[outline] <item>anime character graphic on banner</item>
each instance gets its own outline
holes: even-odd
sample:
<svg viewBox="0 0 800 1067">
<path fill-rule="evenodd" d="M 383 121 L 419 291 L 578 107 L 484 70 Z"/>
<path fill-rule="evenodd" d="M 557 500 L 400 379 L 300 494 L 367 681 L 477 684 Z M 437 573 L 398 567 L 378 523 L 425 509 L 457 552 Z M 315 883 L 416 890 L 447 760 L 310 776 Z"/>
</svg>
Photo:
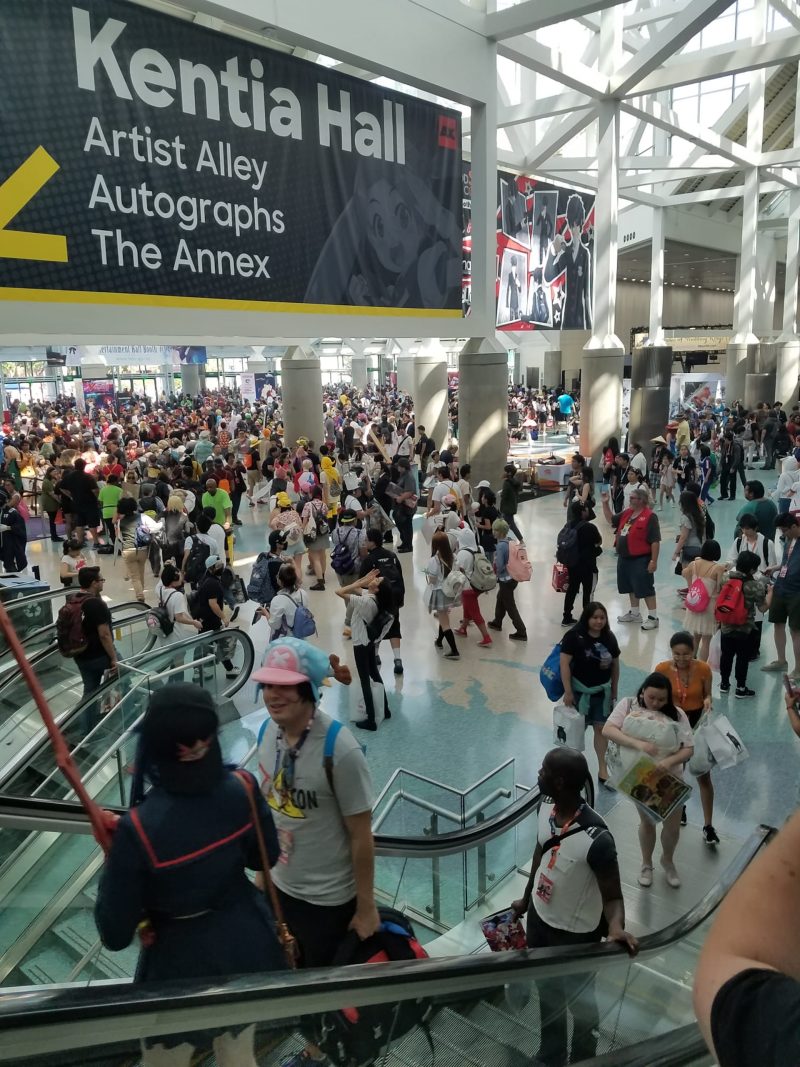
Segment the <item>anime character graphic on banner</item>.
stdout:
<svg viewBox="0 0 800 1067">
<path fill-rule="evenodd" d="M 498 222 L 497 237 L 498 259 L 496 324 L 498 329 L 520 331 L 542 328 L 587 330 L 592 327 L 594 219 L 594 198 L 586 194 L 541 183 L 532 178 L 499 172 L 498 177 Z"/>
<path fill-rule="evenodd" d="M 452 189 L 457 156 L 455 151 L 433 156 L 433 166 L 440 165 L 440 173 L 426 174 L 424 179 L 415 172 L 413 148 L 407 146 L 408 157 L 405 166 L 377 160 L 362 160 L 358 167 L 353 195 L 336 222 L 317 260 L 304 300 L 310 303 L 405 308 L 450 308 L 458 305 L 462 274 L 462 232 L 457 200 L 448 209 L 431 189 Z"/>
<path fill-rule="evenodd" d="M 175 346 L 173 349 L 173 366 L 177 369 L 181 366 L 186 364 L 195 365 L 205 365 L 207 362 L 207 349 L 203 346 Z"/>
<path fill-rule="evenodd" d="M 95 410 L 104 410 L 110 413 L 114 413 L 115 390 L 113 381 L 104 379 L 85 379 L 82 383 L 84 397 L 87 404 L 93 405 Z"/>
</svg>

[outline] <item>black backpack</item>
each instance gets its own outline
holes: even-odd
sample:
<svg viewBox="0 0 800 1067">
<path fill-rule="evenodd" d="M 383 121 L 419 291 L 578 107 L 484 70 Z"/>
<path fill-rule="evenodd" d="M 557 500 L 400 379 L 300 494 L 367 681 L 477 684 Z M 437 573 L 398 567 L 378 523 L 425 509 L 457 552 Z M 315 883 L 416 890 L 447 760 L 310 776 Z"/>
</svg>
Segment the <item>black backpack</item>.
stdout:
<svg viewBox="0 0 800 1067">
<path fill-rule="evenodd" d="M 211 547 L 205 542 L 201 541 L 197 535 L 193 535 L 191 546 L 185 569 L 185 577 L 191 584 L 195 584 L 204 576 L 206 569 L 206 561 L 211 554 Z"/>
<path fill-rule="evenodd" d="M 428 1024 L 435 1008 L 429 999 L 421 998 L 394 1003 L 385 1003 L 325 1013 L 320 1017 L 321 1037 L 316 1043 L 337 1067 L 373 1067 L 391 1044 L 417 1026 L 423 1027 L 433 1049 Z M 350 931 L 334 957 L 331 966 L 342 966 L 428 958 L 428 954 L 416 938 L 413 927 L 403 914 L 390 907 L 380 907 L 381 929 L 362 942 L 354 931 Z"/>
<path fill-rule="evenodd" d="M 556 557 L 557 561 L 568 568 L 575 568 L 580 561 L 580 550 L 578 540 L 578 531 L 586 523 L 580 522 L 574 525 L 568 523 L 562 528 L 557 537 L 557 544 Z"/>
<path fill-rule="evenodd" d="M 270 558 L 269 553 L 261 552 L 253 566 L 247 588 L 247 595 L 252 601 L 268 607 L 276 593 L 269 566 Z"/>
<path fill-rule="evenodd" d="M 147 615 L 146 620 L 147 625 L 150 630 L 159 632 L 165 636 L 170 636 L 174 630 L 174 621 L 169 615 L 167 609 L 167 605 L 170 599 L 176 590 L 170 590 L 166 600 L 162 601 L 160 593 L 158 604 L 150 609 Z"/>
<path fill-rule="evenodd" d="M 399 609 L 404 603 L 405 587 L 399 561 L 393 553 L 386 552 L 376 562 L 375 566 L 383 579 L 391 588 L 395 607 Z"/>
<path fill-rule="evenodd" d="M 358 543 L 358 533 L 351 527 L 342 536 L 332 550 L 330 560 L 331 566 L 335 573 L 340 574 L 347 574 L 352 573 L 355 569 L 355 562 L 352 548 L 351 547 L 352 541 L 349 533 L 353 532 L 356 533 L 355 547 Z"/>
</svg>

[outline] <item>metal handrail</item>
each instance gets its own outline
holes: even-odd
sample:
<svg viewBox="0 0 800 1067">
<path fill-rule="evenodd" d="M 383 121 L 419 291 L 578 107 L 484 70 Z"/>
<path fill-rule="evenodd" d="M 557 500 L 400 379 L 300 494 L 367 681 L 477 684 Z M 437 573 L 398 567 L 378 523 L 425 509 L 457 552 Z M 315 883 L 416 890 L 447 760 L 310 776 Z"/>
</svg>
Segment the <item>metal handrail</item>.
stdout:
<svg viewBox="0 0 800 1067">
<path fill-rule="evenodd" d="M 412 805 L 436 815 L 463 828 L 472 819 L 482 815 L 484 808 L 501 798 L 509 799 L 511 795 L 511 790 L 498 787 L 482 801 L 478 803 L 462 815 L 454 813 L 432 802 L 408 793 L 399 791 L 393 795 L 383 812 L 373 822 L 373 831 L 379 829 L 398 802 L 405 801 Z"/>
<path fill-rule="evenodd" d="M 6 989 L 0 1003 L 0 1028 L 3 1032 L 0 1061 L 6 1062 L 67 1048 L 93 1047 L 112 1033 L 115 1042 L 137 1041 L 143 1033 L 153 1037 L 195 1029 L 269 1023 L 340 1009 L 344 1003 L 355 1007 L 446 995 L 458 997 L 515 982 L 540 982 L 567 974 L 584 973 L 619 964 L 625 957 L 619 944 L 604 943 L 461 957 L 385 963 L 378 967 L 346 967 L 242 977 L 224 981 L 157 983 L 134 986 L 114 979 L 89 988 L 60 985 Z M 761 825 L 751 836 L 711 890 L 689 911 L 663 930 L 641 937 L 639 958 L 649 958 L 692 933 L 709 917 L 760 849 L 777 831 Z"/>
<path fill-rule="evenodd" d="M 167 654 L 173 656 L 184 651 L 189 651 L 208 638 L 229 638 L 233 632 L 240 635 L 244 642 L 252 647 L 252 641 L 244 631 L 236 629 L 232 631 L 208 631 L 169 645 L 157 645 L 135 656 L 129 661 L 128 666 L 141 664 L 145 657 Z M 7 784 L 30 760 L 40 748 L 49 743 L 48 736 L 43 725 L 41 730 L 6 764 L 0 770 L 0 795 Z M 79 701 L 77 705 L 58 716 L 56 720 L 60 726 L 80 713 L 85 704 L 102 700 L 104 694 L 112 690 L 119 682 L 115 678 L 108 681 L 88 697 L 86 701 Z M 225 696 L 234 695 L 247 681 L 247 672 L 242 672 L 226 691 Z M 189 669 L 192 664 L 188 664 L 184 669 Z"/>
<path fill-rule="evenodd" d="M 407 776 L 421 782 L 432 785 L 444 791 L 463 798 L 470 792 L 477 788 L 509 766 L 514 764 L 515 760 L 511 757 L 466 789 L 459 789 L 413 771 L 403 768 L 398 768 L 394 771 L 376 799 L 374 807 L 377 808 L 396 780 L 402 775 Z"/>
</svg>

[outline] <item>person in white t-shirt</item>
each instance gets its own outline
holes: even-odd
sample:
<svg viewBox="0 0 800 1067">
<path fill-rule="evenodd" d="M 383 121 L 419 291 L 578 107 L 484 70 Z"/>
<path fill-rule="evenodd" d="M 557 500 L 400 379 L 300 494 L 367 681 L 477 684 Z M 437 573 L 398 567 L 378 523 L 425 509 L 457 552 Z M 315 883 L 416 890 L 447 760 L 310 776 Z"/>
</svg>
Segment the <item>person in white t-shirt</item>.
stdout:
<svg viewBox="0 0 800 1067">
<path fill-rule="evenodd" d="M 437 482 L 430 494 L 430 502 L 427 515 L 434 515 L 439 514 L 442 510 L 442 503 L 445 496 L 449 494 L 455 498 L 454 489 L 454 484 L 450 478 L 448 469 L 445 464 L 439 464 L 435 472 Z"/>
<path fill-rule="evenodd" d="M 472 514 L 471 510 L 472 498 L 472 491 L 469 479 L 471 472 L 471 468 L 470 464 L 463 464 L 460 469 L 460 478 L 455 484 L 460 503 L 461 509 L 464 517 L 468 517 Z"/>
<path fill-rule="evenodd" d="M 299 579 L 292 563 L 284 563 L 278 571 L 278 591 L 271 601 L 269 611 L 270 642 L 284 636 L 290 635 L 295 621 L 296 612 L 299 604 L 308 609 L 309 603 L 307 593 L 299 586 Z"/>
<path fill-rule="evenodd" d="M 168 563 L 163 567 L 159 581 L 155 588 L 155 603 L 164 608 L 174 627 L 170 635 L 161 634 L 161 639 L 164 644 L 174 644 L 194 636 L 202 630 L 202 623 L 192 617 L 189 611 L 186 597 L 182 589 L 183 581 L 181 573 L 174 564 Z"/>
<path fill-rule="evenodd" d="M 642 475 L 642 480 L 646 480 L 647 476 L 648 468 L 647 460 L 638 443 L 635 442 L 630 445 L 629 454 L 629 466 L 637 470 Z"/>
</svg>

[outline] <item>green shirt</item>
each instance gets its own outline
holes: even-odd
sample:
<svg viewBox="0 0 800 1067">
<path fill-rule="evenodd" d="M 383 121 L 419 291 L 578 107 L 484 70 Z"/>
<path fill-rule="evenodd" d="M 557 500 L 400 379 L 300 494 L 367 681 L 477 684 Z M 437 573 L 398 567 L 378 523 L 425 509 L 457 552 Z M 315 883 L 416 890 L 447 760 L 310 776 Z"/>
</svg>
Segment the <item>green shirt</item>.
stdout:
<svg viewBox="0 0 800 1067">
<path fill-rule="evenodd" d="M 737 524 L 745 514 L 752 514 L 756 519 L 758 532 L 762 533 L 767 540 L 775 541 L 775 524 L 778 514 L 777 508 L 773 502 L 765 498 L 751 500 L 744 504 L 737 516 Z"/>
<path fill-rule="evenodd" d="M 225 522 L 225 511 L 230 510 L 232 506 L 229 494 L 223 489 L 218 488 L 213 496 L 208 492 L 204 492 L 202 496 L 201 504 L 203 508 L 210 507 L 214 508 L 215 514 L 215 521 L 222 526 Z"/>
<path fill-rule="evenodd" d="M 109 518 L 113 518 L 116 513 L 118 502 L 122 496 L 122 491 L 121 487 L 107 484 L 100 489 L 99 496 L 99 501 L 102 508 L 102 516 L 104 519 Z"/>
</svg>

